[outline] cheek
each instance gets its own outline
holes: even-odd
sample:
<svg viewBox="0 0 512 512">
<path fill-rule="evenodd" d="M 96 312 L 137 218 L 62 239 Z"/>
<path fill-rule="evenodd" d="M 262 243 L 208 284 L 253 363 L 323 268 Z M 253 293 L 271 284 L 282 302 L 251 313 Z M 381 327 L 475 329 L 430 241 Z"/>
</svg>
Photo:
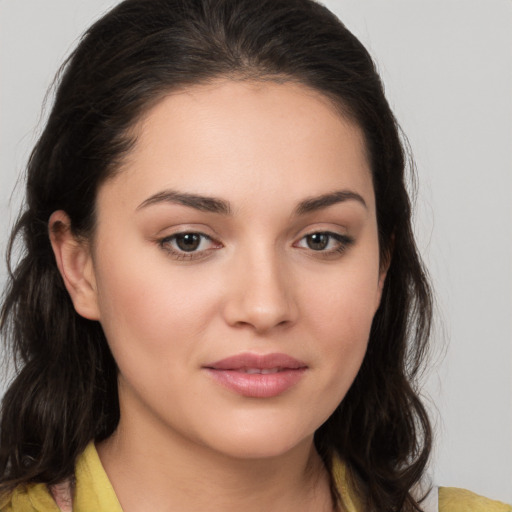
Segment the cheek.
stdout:
<svg viewBox="0 0 512 512">
<path fill-rule="evenodd" d="M 327 365 L 329 369 L 324 375 L 328 380 L 326 386 L 332 390 L 330 407 L 334 408 L 343 399 L 359 370 L 366 352 L 373 318 L 378 305 L 380 296 L 378 264 L 371 261 L 371 265 L 350 266 L 350 271 L 341 270 L 335 278 L 325 281 L 322 287 L 314 287 L 315 292 L 310 294 L 307 318 L 310 319 L 307 323 L 311 337 L 317 340 L 317 348 L 323 364 Z"/>
<path fill-rule="evenodd" d="M 378 261 L 361 261 L 356 265 L 349 265 L 340 268 L 338 272 L 327 276 L 322 282 L 316 282 L 307 283 L 306 286 L 309 291 L 307 295 L 307 304 L 304 309 L 308 311 L 308 316 L 317 323 L 316 328 L 330 334 L 324 338 L 331 339 L 339 333 L 341 342 L 347 343 L 351 340 L 357 344 L 362 340 L 366 341 L 374 315 L 378 307 L 380 299 L 380 289 L 378 265 Z"/>
<path fill-rule="evenodd" d="M 156 258 L 147 258 L 147 250 L 141 250 L 139 254 L 133 254 L 133 247 L 129 258 L 120 253 L 115 259 L 115 248 L 105 246 L 105 252 L 110 258 L 98 257 L 99 264 L 96 269 L 97 279 L 98 303 L 100 311 L 100 321 L 113 352 L 122 352 L 129 347 L 133 351 L 148 349 L 155 356 L 162 355 L 171 348 L 178 351 L 179 347 L 175 340 L 201 332 L 210 315 L 212 300 L 209 287 L 199 275 L 173 268 L 163 255 Z"/>
</svg>

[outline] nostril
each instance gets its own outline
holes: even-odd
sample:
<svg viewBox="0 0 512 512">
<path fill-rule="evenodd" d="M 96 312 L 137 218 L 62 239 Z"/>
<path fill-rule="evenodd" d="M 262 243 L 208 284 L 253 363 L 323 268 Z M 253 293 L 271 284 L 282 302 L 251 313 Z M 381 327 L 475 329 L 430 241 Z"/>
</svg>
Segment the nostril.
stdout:
<svg viewBox="0 0 512 512">
<path fill-rule="evenodd" d="M 253 252 L 243 252 L 231 268 L 230 281 L 225 288 L 224 305 L 224 313 L 226 322 L 230 325 L 239 328 L 251 328 L 260 333 L 277 328 L 281 329 L 294 323 L 297 318 L 297 310 L 293 286 L 289 281 L 287 272 L 280 261 L 276 260 L 275 248 L 266 249 L 263 255 L 261 247 L 258 255 Z"/>
</svg>

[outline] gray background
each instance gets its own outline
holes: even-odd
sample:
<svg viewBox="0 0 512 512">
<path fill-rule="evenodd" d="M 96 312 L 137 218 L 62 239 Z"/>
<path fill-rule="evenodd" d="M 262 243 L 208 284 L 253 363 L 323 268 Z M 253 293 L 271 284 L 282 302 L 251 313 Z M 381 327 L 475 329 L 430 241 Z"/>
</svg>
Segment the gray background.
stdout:
<svg viewBox="0 0 512 512">
<path fill-rule="evenodd" d="M 437 426 L 437 446 L 431 470 L 437 484 L 463 487 L 512 503 L 512 152 L 512 2 L 508 0 L 324 0 L 375 56 L 392 106 L 411 143 L 416 158 L 421 187 L 417 202 L 416 229 L 420 248 L 429 267 L 437 293 L 439 314 L 434 338 L 436 362 L 424 385 Z M 75 44 L 80 33 L 103 12 L 117 2 L 109 0 L 0 0 L 0 250 L 4 253 L 9 227 L 15 218 L 22 193 L 22 184 L 11 194 L 45 118 L 41 108 L 46 91 L 60 63 Z M 5 265 L 0 263 L 0 285 L 5 279 Z"/>
</svg>

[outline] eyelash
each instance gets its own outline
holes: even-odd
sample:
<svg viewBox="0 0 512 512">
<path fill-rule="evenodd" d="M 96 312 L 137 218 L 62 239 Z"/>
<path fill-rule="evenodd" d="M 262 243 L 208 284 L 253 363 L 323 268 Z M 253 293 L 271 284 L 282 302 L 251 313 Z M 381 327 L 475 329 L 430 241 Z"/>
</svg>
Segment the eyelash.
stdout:
<svg viewBox="0 0 512 512">
<path fill-rule="evenodd" d="M 211 250 L 214 250 L 222 247 L 221 243 L 216 241 L 212 238 L 204 233 L 192 231 L 184 231 L 166 237 L 158 241 L 159 246 L 176 259 L 182 261 L 187 261 L 204 258 L 208 255 Z M 213 248 L 204 249 L 201 251 L 194 250 L 188 251 L 178 248 L 172 247 L 180 237 L 185 237 L 188 236 L 195 236 L 200 237 L 200 245 L 205 241 L 210 241 L 217 246 Z"/>
<path fill-rule="evenodd" d="M 198 260 L 207 257 L 211 251 L 222 248 L 222 244 L 204 233 L 192 231 L 183 231 L 158 240 L 158 245 L 174 258 L 180 261 L 185 261 Z M 342 254 L 356 241 L 352 237 L 329 231 L 314 231 L 303 236 L 292 246 L 310 251 L 318 256 L 327 258 Z M 200 237 L 199 246 L 206 241 L 211 242 L 215 246 L 199 251 L 196 249 L 189 251 L 174 247 L 180 237 L 186 237 L 191 236 Z M 304 241 L 307 244 L 308 237 L 313 237 L 316 236 L 328 236 L 327 247 L 334 239 L 337 243 L 336 247 L 328 249 L 314 249 L 310 247 L 300 247 L 299 244 Z"/>
<path fill-rule="evenodd" d="M 328 237 L 327 246 L 334 240 L 338 243 L 335 247 L 328 249 L 318 249 L 316 250 L 310 247 L 303 247 L 304 249 L 312 252 L 319 256 L 327 258 L 336 256 L 344 253 L 355 241 L 352 237 L 338 233 L 327 231 L 315 231 L 305 235 L 294 245 L 297 246 L 300 242 L 305 241 L 307 242 L 308 237 L 319 236 L 324 236 Z"/>
</svg>

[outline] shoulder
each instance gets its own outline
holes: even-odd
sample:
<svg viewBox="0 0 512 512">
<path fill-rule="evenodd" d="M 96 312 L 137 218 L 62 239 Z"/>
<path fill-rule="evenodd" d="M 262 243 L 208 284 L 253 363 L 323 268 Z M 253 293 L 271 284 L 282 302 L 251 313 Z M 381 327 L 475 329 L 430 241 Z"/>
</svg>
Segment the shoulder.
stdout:
<svg viewBox="0 0 512 512">
<path fill-rule="evenodd" d="M 91 442 L 77 460 L 75 467 L 75 475 L 76 479 L 64 481 L 57 485 L 48 486 L 44 484 L 19 485 L 13 492 L 6 496 L 0 496 L 0 512 L 68 512 L 72 510 L 76 512 L 123 512 L 114 491 L 103 468 L 95 447 L 94 442 Z"/>
<path fill-rule="evenodd" d="M 439 512 L 512 512 L 512 506 L 501 502 L 492 500 L 481 496 L 464 489 L 449 487 L 439 487 Z"/>
<path fill-rule="evenodd" d="M 0 497 L 0 512 L 60 512 L 47 487 L 43 484 L 34 484 L 32 485 L 25 485 L 17 487 L 13 492 L 6 496 Z"/>
</svg>

